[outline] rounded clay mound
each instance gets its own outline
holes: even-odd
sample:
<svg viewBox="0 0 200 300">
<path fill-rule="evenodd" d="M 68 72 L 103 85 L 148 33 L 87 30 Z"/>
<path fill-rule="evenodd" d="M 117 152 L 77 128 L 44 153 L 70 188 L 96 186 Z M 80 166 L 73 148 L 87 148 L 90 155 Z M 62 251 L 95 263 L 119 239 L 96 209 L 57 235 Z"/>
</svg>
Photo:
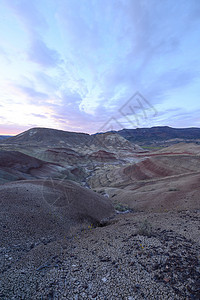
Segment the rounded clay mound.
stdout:
<svg viewBox="0 0 200 300">
<path fill-rule="evenodd" d="M 72 226 L 81 226 L 82 223 L 91 224 L 99 223 L 100 221 L 109 217 L 113 214 L 113 208 L 109 199 L 99 195 L 72 182 L 68 181 L 63 182 L 56 180 L 27 180 L 8 183 L 0 186 L 1 200 L 1 224 L 3 229 L 2 236 L 2 242 L 10 243 L 14 240 L 29 237 L 37 237 L 54 234 L 58 236 L 69 231 Z"/>
</svg>

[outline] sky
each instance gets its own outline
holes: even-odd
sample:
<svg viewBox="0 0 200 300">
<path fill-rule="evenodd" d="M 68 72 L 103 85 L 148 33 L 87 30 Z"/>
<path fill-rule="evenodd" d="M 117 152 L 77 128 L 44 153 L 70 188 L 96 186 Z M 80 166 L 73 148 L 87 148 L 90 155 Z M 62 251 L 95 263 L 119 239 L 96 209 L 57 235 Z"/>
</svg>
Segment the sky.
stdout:
<svg viewBox="0 0 200 300">
<path fill-rule="evenodd" d="M 92 133 L 115 129 L 159 126 L 186 127 L 200 127 L 200 0 L 54 0 L 0 0 L 0 134 L 17 134 L 33 127 L 45 127 L 72 131 Z"/>
</svg>

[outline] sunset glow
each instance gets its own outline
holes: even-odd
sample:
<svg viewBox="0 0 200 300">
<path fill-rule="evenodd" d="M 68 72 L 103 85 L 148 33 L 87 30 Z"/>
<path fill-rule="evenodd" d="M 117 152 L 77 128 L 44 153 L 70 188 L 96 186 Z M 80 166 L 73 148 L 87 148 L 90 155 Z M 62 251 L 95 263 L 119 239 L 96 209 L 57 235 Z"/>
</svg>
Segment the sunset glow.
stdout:
<svg viewBox="0 0 200 300">
<path fill-rule="evenodd" d="M 166 125 L 174 127 L 200 127 L 200 108 L 199 104 L 200 86 L 200 1 L 194 0 L 187 1 L 183 0 L 171 1 L 148 0 L 144 1 L 132 0 L 97 0 L 93 1 L 83 0 L 53 0 L 33 1 L 15 0 L 9 1 L 1 1 L 0 44 L 0 134 L 16 134 L 33 127 L 46 127 L 72 131 L 97 132 L 111 117 L 115 117 L 123 127 L 133 128 L 133 124 L 129 123 L 120 113 L 120 109 L 135 92 L 139 91 L 157 111 L 157 115 L 139 119 L 138 127 Z"/>
</svg>

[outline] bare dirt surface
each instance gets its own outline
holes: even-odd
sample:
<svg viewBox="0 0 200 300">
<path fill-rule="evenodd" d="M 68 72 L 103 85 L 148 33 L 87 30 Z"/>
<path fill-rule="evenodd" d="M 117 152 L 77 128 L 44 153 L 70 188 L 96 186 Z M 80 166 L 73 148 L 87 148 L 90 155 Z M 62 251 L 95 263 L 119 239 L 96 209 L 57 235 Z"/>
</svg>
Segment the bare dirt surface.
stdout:
<svg viewBox="0 0 200 300">
<path fill-rule="evenodd" d="M 1 207 L 1 227 L 6 229 L 1 234 L 1 242 L 2 246 L 9 244 L 15 243 L 15 240 L 22 240 L 26 238 L 39 238 L 40 236 L 51 235 L 57 236 L 63 232 L 67 232 L 74 224 L 80 224 L 84 222 L 88 223 L 97 223 L 113 214 L 113 210 L 111 201 L 100 195 L 88 189 L 81 187 L 73 182 L 68 181 L 62 182 L 54 180 L 45 180 L 47 181 L 40 180 L 30 181 L 18 181 L 6 184 L 0 186 L 0 191 L 1 197 L 0 201 Z"/>
<path fill-rule="evenodd" d="M 1 248 L 1 254 L 10 267 L 1 272 L 0 299 L 135 299 L 199 299 L 199 278 L 200 266 L 199 261 L 200 239 L 200 229 L 199 225 L 200 217 L 200 210 L 189 211 L 147 214 L 148 213 L 135 213 L 121 214 L 112 219 L 103 227 L 94 228 L 91 224 L 86 230 L 74 229 L 69 237 L 65 237 L 55 240 L 40 240 L 31 244 L 26 243 L 7 248 Z"/>
<path fill-rule="evenodd" d="M 14 137 L 0 141 L 0 183 L 24 179 L 45 178 L 66 179 L 73 180 L 82 184 L 88 186 L 88 178 L 93 172 L 97 165 L 102 167 L 102 164 L 111 164 L 125 163 L 130 161 L 134 162 L 135 158 L 134 154 L 144 152 L 143 148 L 131 143 L 121 136 L 116 133 L 107 133 L 95 135 L 91 135 L 80 133 L 69 132 L 45 128 L 33 128 Z M 2 161 L 7 164 L 12 160 L 12 165 L 1 165 Z M 73 172 L 76 167 L 77 172 Z"/>
<path fill-rule="evenodd" d="M 168 147 L 167 150 L 167 151 L 175 153 L 181 153 L 186 152 L 192 154 L 200 154 L 200 146 L 199 144 L 191 143 L 185 143 L 181 142 L 181 143 L 176 144 Z M 166 152 L 166 149 L 163 149 L 158 151 L 159 153 L 163 153 Z"/>
<path fill-rule="evenodd" d="M 152 157 L 150 153 L 146 154 L 137 162 L 123 165 L 107 166 L 103 168 L 96 169 L 93 175 L 90 179 L 90 184 L 97 192 L 108 194 L 114 203 L 121 203 L 136 211 L 161 212 L 172 210 L 200 209 L 200 202 L 199 198 L 200 192 L 200 156 L 192 154 L 178 154 L 168 155 L 164 152 L 161 156 L 159 152 Z M 185 152 L 185 145 L 181 144 L 178 148 L 179 152 L 182 147 Z M 191 145 L 190 146 L 190 151 L 193 152 Z"/>
<path fill-rule="evenodd" d="M 19 180 L 42 178 L 50 178 L 55 177 L 59 178 L 65 174 L 67 175 L 67 171 L 59 164 L 47 162 L 25 154 L 18 151 L 10 151 L 0 150 L 0 184 L 7 182 Z"/>
<path fill-rule="evenodd" d="M 151 300 L 200 299 L 200 166 L 199 145 L 182 143 L 155 152 L 147 152 L 114 133 L 99 134 L 93 136 L 46 129 L 34 128 L 0 144 L 1 153 L 0 178 L 5 184 L 0 185 L 1 205 L 0 219 L 1 231 L 0 258 L 0 300 L 18 299 L 69 299 L 104 299 Z M 78 182 L 73 182 L 66 179 L 72 179 Z"/>
<path fill-rule="evenodd" d="M 194 208 L 200 209 L 200 202 L 199 198 L 200 192 L 200 173 L 196 174 L 182 175 L 171 177 L 167 177 L 163 179 L 157 180 L 151 180 L 143 182 L 138 182 L 134 184 L 130 185 L 123 189 L 115 188 L 108 188 L 104 189 L 114 202 L 120 202 L 137 211 L 160 212 L 164 212 L 172 210 L 177 210 L 175 211 L 184 210 L 196 209 Z"/>
</svg>

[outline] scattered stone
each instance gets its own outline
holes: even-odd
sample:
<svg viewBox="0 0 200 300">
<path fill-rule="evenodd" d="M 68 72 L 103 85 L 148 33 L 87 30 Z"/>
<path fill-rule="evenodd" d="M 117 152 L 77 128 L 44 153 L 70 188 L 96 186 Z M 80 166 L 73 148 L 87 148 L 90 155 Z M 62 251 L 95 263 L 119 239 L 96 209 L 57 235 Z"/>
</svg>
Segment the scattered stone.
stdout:
<svg viewBox="0 0 200 300">
<path fill-rule="evenodd" d="M 151 237 L 134 233 L 137 214 L 130 218 L 127 226 L 121 216 L 117 218 L 121 221 L 108 226 L 89 231 L 87 235 L 82 232 L 76 233 L 77 239 L 68 239 L 65 251 L 60 246 L 60 242 L 56 241 L 45 246 L 41 242 L 30 251 L 30 241 L 26 241 L 21 244 L 16 242 L 17 247 L 1 247 L 0 256 L 1 275 L 0 290 L 0 297 L 4 300 L 15 299 L 17 294 L 19 299 L 77 299 L 81 300 L 96 299 L 121 299 L 126 300 L 161 299 L 165 300 L 199 299 L 199 273 L 200 269 L 199 260 L 199 244 L 193 240 L 185 238 L 174 230 L 170 232 L 168 228 L 161 230 Z M 140 214 L 137 219 L 141 219 Z M 35 245 L 39 242 L 35 240 Z M 7 259 L 12 256 L 12 260 Z"/>
</svg>

